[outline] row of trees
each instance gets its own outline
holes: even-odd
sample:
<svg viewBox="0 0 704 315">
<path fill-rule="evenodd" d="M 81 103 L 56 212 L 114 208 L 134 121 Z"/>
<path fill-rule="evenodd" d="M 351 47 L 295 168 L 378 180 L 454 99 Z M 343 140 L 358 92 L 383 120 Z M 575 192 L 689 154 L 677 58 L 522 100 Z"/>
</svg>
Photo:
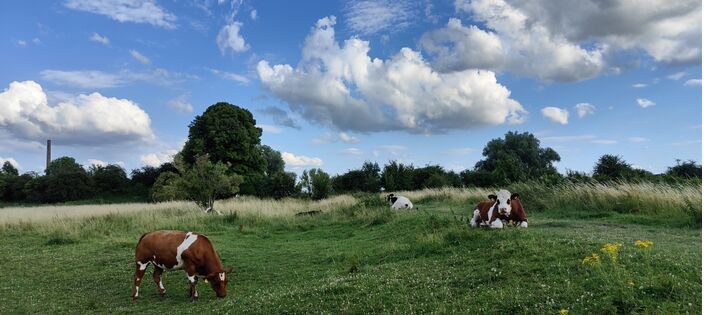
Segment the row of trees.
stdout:
<svg viewBox="0 0 704 315">
<path fill-rule="evenodd" d="M 392 161 L 381 167 L 377 163 L 366 162 L 359 168 L 332 177 L 320 169 L 305 170 L 297 184 L 295 173 L 285 172 L 283 159 L 278 151 L 260 143 L 262 131 L 248 110 L 226 103 L 218 103 L 211 106 L 190 124 L 188 139 L 183 148 L 176 156 L 173 163 L 165 163 L 158 167 L 147 166 L 132 171 L 129 178 L 123 168 L 117 165 L 93 166 L 85 169 L 72 158 L 63 156 L 51 162 L 44 175 L 29 173 L 21 175 L 8 161 L 3 165 L 0 174 L 0 194 L 4 202 L 60 202 L 83 199 L 134 200 L 153 200 L 192 199 L 205 208 L 212 208 L 214 199 L 233 196 L 237 193 L 267 198 L 281 198 L 289 196 L 304 196 L 319 200 L 335 193 L 392 191 L 442 187 L 502 186 L 510 183 L 538 180 L 548 183 L 557 183 L 566 181 L 651 180 L 674 180 L 701 179 L 701 166 L 692 161 L 679 161 L 664 174 L 657 175 L 631 166 L 618 156 L 605 154 L 597 162 L 591 174 L 570 171 L 563 177 L 552 164 L 560 160 L 559 154 L 551 148 L 542 148 L 538 139 L 530 133 L 509 132 L 504 137 L 490 140 L 482 151 L 483 159 L 477 162 L 473 168 L 459 173 L 448 171 L 438 165 L 414 166 Z"/>
</svg>

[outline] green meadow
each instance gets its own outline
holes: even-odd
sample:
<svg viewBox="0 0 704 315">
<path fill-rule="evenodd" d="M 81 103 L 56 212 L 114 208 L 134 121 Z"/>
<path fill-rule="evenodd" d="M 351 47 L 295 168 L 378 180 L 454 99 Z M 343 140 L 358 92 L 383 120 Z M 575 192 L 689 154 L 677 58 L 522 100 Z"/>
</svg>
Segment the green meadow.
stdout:
<svg viewBox="0 0 704 315">
<path fill-rule="evenodd" d="M 221 201 L 216 205 L 225 215 L 207 215 L 186 202 L 160 205 L 143 204 L 144 211 L 116 209 L 100 213 L 100 205 L 95 206 L 93 215 L 42 217 L 26 207 L 28 215 L 20 219 L 4 217 L 0 227 L 1 251 L 0 314 L 109 313 L 197 314 L 208 313 L 252 314 L 297 313 L 351 314 L 366 313 L 558 314 L 563 309 L 572 314 L 668 314 L 701 312 L 701 188 L 697 186 L 666 186 L 662 184 L 571 184 L 553 188 L 536 185 L 511 186 L 511 191 L 520 191 L 529 219 L 529 229 L 508 228 L 500 230 L 468 229 L 467 220 L 475 203 L 492 190 L 472 189 L 447 189 L 401 192 L 415 202 L 415 210 L 391 212 L 380 195 L 360 194 L 341 196 L 318 202 L 289 199 L 279 201 L 245 198 Z M 236 268 L 230 276 L 227 298 L 217 299 L 207 283 L 199 282 L 199 301 L 191 303 L 183 271 L 166 272 L 163 280 L 168 296 L 160 298 L 151 277 L 144 277 L 138 301 L 130 298 L 134 265 L 134 246 L 143 232 L 157 229 L 175 229 L 197 232 L 209 236 L 225 265 Z M 298 211 L 321 210 L 320 215 L 294 216 Z M 653 242 L 651 246 L 636 246 L 636 240 Z M 1 213 L 21 210 L 6 207 Z M 66 214 L 75 206 L 65 206 Z"/>
</svg>

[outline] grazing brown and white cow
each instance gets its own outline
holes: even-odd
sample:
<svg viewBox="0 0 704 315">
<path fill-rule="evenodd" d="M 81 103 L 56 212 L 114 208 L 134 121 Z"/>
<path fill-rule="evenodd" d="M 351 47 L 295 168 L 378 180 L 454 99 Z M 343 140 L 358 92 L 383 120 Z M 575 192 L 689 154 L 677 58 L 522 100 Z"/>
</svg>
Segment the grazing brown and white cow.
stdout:
<svg viewBox="0 0 704 315">
<path fill-rule="evenodd" d="M 154 265 L 153 279 L 158 286 L 159 294 L 163 297 L 166 291 L 162 282 L 161 277 L 164 270 L 175 270 L 182 269 L 186 272 L 190 286 L 190 295 L 193 301 L 199 296 L 196 287 L 198 276 L 204 277 L 210 283 L 218 298 L 225 297 L 227 292 L 228 273 L 232 272 L 232 268 L 224 268 L 208 237 L 192 232 L 172 231 L 153 231 L 142 235 L 136 247 L 135 254 L 136 267 L 132 294 L 133 300 L 139 296 L 139 287 L 147 268 L 150 263 Z"/>
<path fill-rule="evenodd" d="M 528 222 L 526 213 L 523 207 L 518 193 L 513 193 L 510 200 L 511 208 L 509 215 L 501 214 L 500 213 L 499 218 L 503 221 L 508 222 L 512 222 L 515 226 L 524 228 L 528 228 Z"/>
</svg>

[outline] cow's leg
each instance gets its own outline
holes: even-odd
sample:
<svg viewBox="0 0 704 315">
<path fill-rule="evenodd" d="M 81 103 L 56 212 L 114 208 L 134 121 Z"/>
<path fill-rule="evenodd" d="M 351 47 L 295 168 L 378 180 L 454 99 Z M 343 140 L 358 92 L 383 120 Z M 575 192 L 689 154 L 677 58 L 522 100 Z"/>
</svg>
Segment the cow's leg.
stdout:
<svg viewBox="0 0 704 315">
<path fill-rule="evenodd" d="M 500 219 L 496 219 L 490 224 L 490 228 L 496 229 L 500 229 L 503 228 L 503 224 L 501 220 Z"/>
<path fill-rule="evenodd" d="M 154 269 L 153 278 L 154 282 L 156 283 L 158 287 L 158 291 L 161 297 L 164 297 L 166 291 L 162 281 L 162 275 L 164 270 L 160 267 L 154 265 L 155 271 Z"/>
<path fill-rule="evenodd" d="M 186 271 L 190 287 L 190 296 L 193 302 L 195 302 L 198 297 L 198 294 L 196 286 L 197 284 L 197 277 L 196 268 L 194 267 L 188 267 L 184 269 Z"/>
<path fill-rule="evenodd" d="M 138 298 L 139 292 L 139 286 L 143 278 L 146 271 L 147 266 L 149 265 L 149 261 L 147 261 L 143 263 L 139 261 L 136 262 L 136 267 L 134 277 L 134 283 L 132 293 L 132 298 L 134 299 Z"/>
<path fill-rule="evenodd" d="M 473 216 L 471 220 L 470 221 L 470 226 L 474 228 L 476 228 L 480 219 L 480 211 L 477 209 L 476 209 L 473 214 Z"/>
<path fill-rule="evenodd" d="M 517 226 L 523 228 L 527 228 L 528 226 L 528 222 L 526 221 L 521 221 L 519 225 Z"/>
</svg>

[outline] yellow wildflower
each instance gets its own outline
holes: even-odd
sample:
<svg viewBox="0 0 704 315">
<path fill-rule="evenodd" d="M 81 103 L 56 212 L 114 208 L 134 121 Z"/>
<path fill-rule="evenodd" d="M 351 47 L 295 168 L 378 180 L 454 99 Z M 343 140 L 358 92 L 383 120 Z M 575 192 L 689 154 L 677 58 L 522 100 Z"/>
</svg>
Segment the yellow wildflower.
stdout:
<svg viewBox="0 0 704 315">
<path fill-rule="evenodd" d="M 634 281 L 630 280 L 628 283 L 629 287 L 634 287 L 635 285 Z"/>
<path fill-rule="evenodd" d="M 648 248 L 654 244 L 652 241 L 648 241 L 636 240 L 635 242 L 635 246 L 639 248 L 644 248 L 642 249 Z"/>
<path fill-rule="evenodd" d="M 603 246 L 601 250 L 605 252 L 610 256 L 612 261 L 615 262 L 618 256 L 618 252 L 620 248 L 621 248 L 623 244 L 619 243 L 608 243 Z"/>
<path fill-rule="evenodd" d="M 565 309 L 561 309 L 559 312 L 559 315 L 567 315 L 569 314 L 569 310 Z"/>
<path fill-rule="evenodd" d="M 586 256 L 583 260 L 582 264 L 593 266 L 597 266 L 601 264 L 601 260 L 600 256 L 595 253 L 593 253 L 589 256 Z"/>
</svg>

